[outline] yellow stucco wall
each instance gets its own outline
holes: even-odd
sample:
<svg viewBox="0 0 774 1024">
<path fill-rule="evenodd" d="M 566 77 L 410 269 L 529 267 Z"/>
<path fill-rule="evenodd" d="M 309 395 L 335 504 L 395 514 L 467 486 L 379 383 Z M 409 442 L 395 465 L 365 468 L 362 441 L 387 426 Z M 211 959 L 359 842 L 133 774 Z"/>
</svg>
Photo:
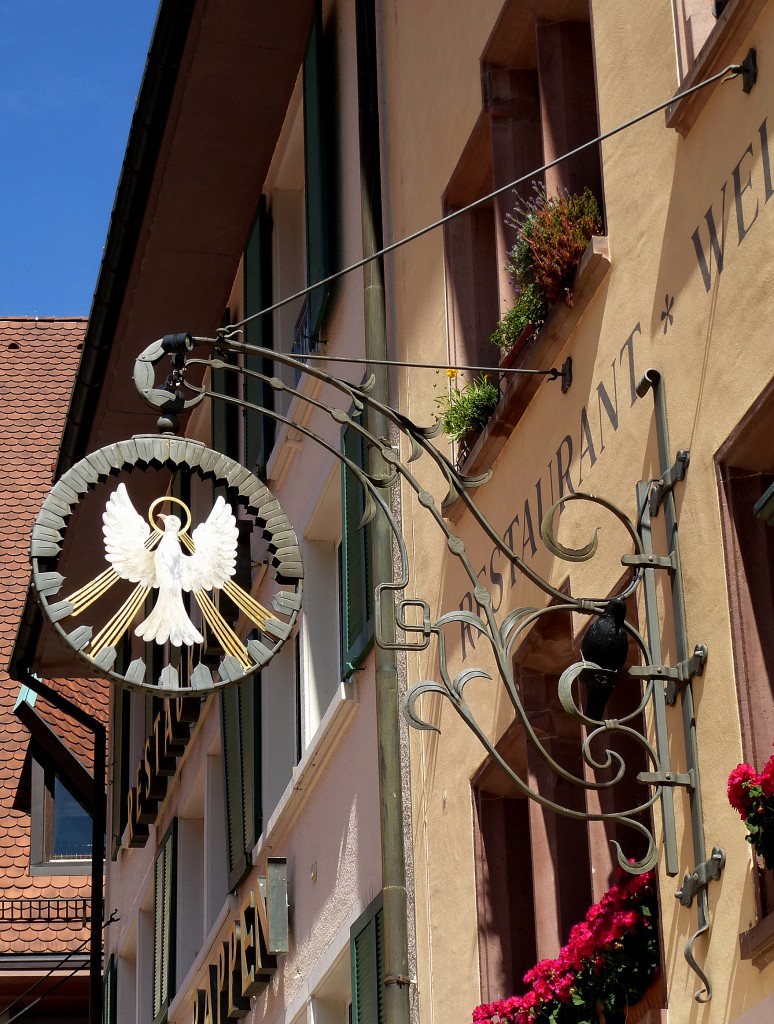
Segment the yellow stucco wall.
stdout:
<svg viewBox="0 0 774 1024">
<path fill-rule="evenodd" d="M 739 958 L 738 934 L 755 922 L 751 858 L 740 821 L 726 802 L 726 776 L 742 757 L 714 454 L 774 374 L 772 260 L 774 253 L 774 198 L 766 195 L 761 124 L 774 124 L 774 5 L 769 4 L 734 56 L 739 59 L 755 45 L 762 76 L 750 95 L 743 94 L 739 79 L 716 89 L 685 139 L 665 126 L 663 112 L 603 144 L 603 168 L 610 269 L 556 362 L 572 355 L 576 379 L 565 397 L 554 382 L 543 385 L 495 463 L 493 478 L 476 494 L 482 509 L 500 532 L 521 512 L 514 543 L 522 545 L 525 500 L 535 514 L 535 483 L 543 480 L 545 507 L 556 476 L 556 452 L 566 434 L 573 438 L 572 483 L 611 500 L 634 518 L 634 484 L 658 475 L 652 396 L 632 400 L 630 356 L 636 377 L 653 365 L 665 381 L 672 449 L 691 449 L 691 469 L 677 492 L 689 646 L 706 642 L 711 655 L 695 690 L 706 843 L 724 847 L 728 858 L 721 882 L 710 886 L 711 932 L 694 950 L 714 985 L 714 998 L 702 1007 L 692 999 L 699 982 L 684 962 L 683 946 L 696 927 L 696 909 L 684 910 L 672 896 L 680 881 L 660 875 L 670 1021 L 732 1022 L 774 991 L 774 967 L 761 972 Z M 441 197 L 481 107 L 479 58 L 501 6 L 499 0 L 477 3 L 386 0 L 382 28 L 389 233 L 397 239 L 441 214 Z M 411 733 L 419 1002 L 422 1022 L 466 1023 L 479 998 L 470 780 L 485 755 L 447 703 L 428 695 L 422 703 L 423 717 L 439 723 L 443 734 Z M 677 88 L 671 3 L 613 4 L 597 0 L 592 6 L 599 114 L 603 132 L 668 98 Z M 447 359 L 442 235 L 439 231 L 397 252 L 388 269 L 388 298 L 396 358 L 427 362 Z M 412 576 L 407 595 L 425 598 L 436 613 L 456 609 L 469 585 L 412 490 L 405 488 L 402 507 Z M 623 532 L 602 512 L 579 512 L 576 506 L 563 518 L 560 539 L 570 544 L 587 539 L 591 525 L 602 524 L 599 558 L 576 567 L 553 560 L 543 548 L 528 561 L 556 586 L 570 576 L 573 595 L 609 594 L 622 574 L 618 556 L 628 549 Z M 465 517 L 455 526 L 495 600 L 501 599 L 493 571 L 504 573 L 501 613 L 536 598 L 522 582 L 511 588 L 502 562 L 491 562 L 492 543 Z M 420 423 L 432 421 L 438 378 L 432 371 L 411 371 L 399 377 L 400 408 Z M 691 238 L 696 229 L 707 251 L 706 212 L 725 225 L 724 267 L 706 285 Z M 492 738 L 500 736 L 512 713 L 495 685 L 473 686 L 471 703 Z M 408 657 L 409 682 L 437 678 L 436 648 Z M 677 797 L 681 873 L 695 866 L 683 800 Z M 611 395 L 617 387 L 618 429 L 598 411 L 597 389 L 601 382 Z M 675 769 L 684 767 L 679 710 L 669 711 Z M 449 658 L 454 672 L 462 666 L 458 632 L 449 632 Z M 441 499 L 444 488 L 420 462 L 416 476 Z M 673 664 L 675 647 L 666 628 L 664 659 Z M 464 663 L 487 665 L 480 646 Z M 669 300 L 673 320 L 665 333 L 661 314 Z M 581 423 L 587 409 L 594 453 Z"/>
</svg>

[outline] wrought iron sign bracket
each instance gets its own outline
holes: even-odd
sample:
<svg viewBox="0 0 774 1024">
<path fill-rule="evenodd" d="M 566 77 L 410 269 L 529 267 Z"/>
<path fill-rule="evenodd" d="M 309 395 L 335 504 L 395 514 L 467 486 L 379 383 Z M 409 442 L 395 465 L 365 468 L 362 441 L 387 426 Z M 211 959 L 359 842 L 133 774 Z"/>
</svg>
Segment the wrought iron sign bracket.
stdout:
<svg viewBox="0 0 774 1024">
<path fill-rule="evenodd" d="M 674 894 L 684 908 L 690 907 L 699 890 L 707 887 L 711 881 L 719 880 L 722 871 L 726 860 L 725 850 L 715 845 L 712 851 L 711 857 L 697 865 L 693 871 L 685 875 L 682 887 Z"/>
<path fill-rule="evenodd" d="M 474 497 L 492 473 L 465 476 L 435 443 L 441 423 L 422 427 L 373 395 L 374 377 L 357 387 L 291 355 L 226 338 L 204 339 L 181 333 L 150 344 L 135 363 L 134 382 L 141 396 L 161 413 L 160 430 L 174 432 L 177 412 L 187 411 L 207 398 L 292 426 L 304 440 L 336 458 L 361 485 L 364 495 L 363 527 L 379 513 L 389 525 L 401 572 L 376 582 L 374 597 L 375 642 L 384 650 L 421 651 L 433 643 L 432 678 L 416 682 L 404 696 L 404 713 L 414 729 L 439 731 L 436 722 L 422 717 L 418 703 L 425 693 L 447 700 L 521 795 L 566 818 L 609 824 L 635 834 L 644 852 L 634 861 L 615 840 L 618 866 L 633 874 L 654 869 L 660 854 L 649 812 L 660 801 L 663 820 L 663 869 L 672 878 L 680 872 L 673 787 L 684 787 L 690 808 L 693 860 L 702 863 L 705 852 L 691 680 L 702 672 L 708 648 L 688 650 L 673 487 L 684 478 L 690 455 L 682 450 L 671 464 L 661 375 L 651 369 L 636 388 L 640 397 L 653 388 L 661 478 L 636 484 L 636 520 L 601 496 L 578 492 L 563 495 L 544 515 L 539 532 L 551 555 L 569 562 L 588 562 L 598 551 L 598 529 L 583 547 L 569 548 L 558 541 L 554 525 L 560 509 L 579 501 L 612 515 L 626 531 L 634 552 L 621 558 L 630 578 L 617 596 L 571 596 L 542 577 L 490 523 Z M 32 531 L 33 582 L 47 618 L 92 669 L 119 682 L 164 696 L 202 696 L 214 689 L 236 684 L 263 665 L 289 637 L 300 609 L 303 574 L 301 551 L 289 520 L 267 487 L 242 466 L 198 443 L 166 433 L 161 437 L 136 437 L 91 454 L 57 481 Z M 182 468 L 230 489 L 269 544 L 278 587 L 267 609 L 228 579 L 218 585 L 257 627 L 261 640 L 243 640 L 220 623 L 202 584 L 193 594 L 225 654 L 214 677 L 201 661 L 185 680 L 170 669 L 155 675 L 140 657 L 123 674 L 116 671 L 117 643 L 132 624 L 146 593 L 130 597 L 94 639 L 91 624 L 63 628 L 60 622 L 89 609 L 119 575 L 108 570 L 56 603 L 63 580 L 57 569 L 68 519 L 79 500 L 111 474 L 152 467 Z M 563 709 L 580 723 L 583 771 L 573 772 L 556 760 L 531 718 L 514 671 L 517 650 L 543 616 L 579 614 L 605 621 L 597 636 L 615 635 L 614 645 L 596 641 L 590 628 L 581 645 L 582 659 L 562 671 L 556 693 Z M 591 809 L 537 790 L 505 759 L 465 698 L 468 684 L 495 678 L 501 685 L 530 748 L 560 780 L 585 792 L 612 792 L 628 772 L 648 787 L 619 810 Z M 436 613 L 425 600 L 401 600 L 410 582 L 407 545 L 389 500 L 389 489 L 398 483 L 413 490 L 469 582 L 476 610 L 459 607 Z M 436 497 L 414 472 L 412 463 L 421 458 L 431 465 L 452 500 L 460 499 L 470 520 L 539 594 L 535 607 L 512 608 L 500 616 L 489 588 L 482 583 L 462 537 L 455 534 Z M 285 394 L 345 430 L 355 431 L 369 452 L 369 469 L 359 465 L 312 423 L 211 388 L 213 367 Z M 655 574 L 649 570 L 669 570 L 677 666 L 664 665 Z M 681 701 L 686 770 L 676 774 L 670 764 L 674 721 L 667 718 L 664 682 Z M 632 705 L 616 718 L 605 716 L 605 707 L 632 647 L 641 664 L 630 669 Z M 240 362 L 241 355 L 262 357 L 251 365 L 281 364 L 327 385 L 315 393 Z M 449 634 L 473 630 L 488 658 L 482 666 L 462 666 Z M 699 928 L 686 947 L 686 960 L 705 984 L 697 999 L 705 1002 L 712 990 L 692 954 L 693 941 L 709 927 L 706 891 L 699 890 Z M 626 619 L 625 601 L 643 585 L 647 639 Z M 669 554 L 654 553 L 650 520 L 663 504 Z M 611 742 L 617 736 L 638 747 L 637 764 L 632 768 Z M 168 356 L 173 364 L 163 386 L 155 385 L 155 365 Z M 385 420 L 403 436 L 399 450 L 383 437 Z M 573 367 L 569 358 L 555 375 L 568 385 Z M 185 375 L 192 367 L 204 370 L 203 385 Z M 185 539 L 188 523 L 184 528 L 176 516 L 165 516 Z M 189 355 L 196 344 L 208 346 L 205 359 Z M 652 711 L 653 740 L 640 725 Z M 372 413 L 379 433 L 370 432 L 365 409 Z M 182 543 L 197 553 L 191 537 Z"/>
<path fill-rule="evenodd" d="M 674 488 L 677 483 L 682 481 L 685 477 L 690 460 L 690 450 L 681 449 L 677 451 L 675 461 L 661 476 L 651 492 L 649 502 L 651 516 L 656 516 L 661 505 L 667 496 Z"/>
</svg>

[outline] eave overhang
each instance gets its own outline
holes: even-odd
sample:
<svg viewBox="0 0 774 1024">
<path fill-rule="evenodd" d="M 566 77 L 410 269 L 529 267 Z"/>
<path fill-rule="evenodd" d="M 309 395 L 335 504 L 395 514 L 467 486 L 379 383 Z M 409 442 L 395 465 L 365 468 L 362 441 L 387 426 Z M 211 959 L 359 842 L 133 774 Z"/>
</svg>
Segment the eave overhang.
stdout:
<svg viewBox="0 0 774 1024">
<path fill-rule="evenodd" d="M 162 0 L 128 141 L 78 371 L 63 432 L 55 479 L 91 450 L 154 428 L 157 415 L 142 403 L 131 382 L 134 359 L 152 340 L 172 332 L 212 333 L 220 324 L 306 47 L 314 12 L 314 0 Z M 45 677 L 76 672 L 57 645 L 49 646 L 33 598 L 28 595 L 10 666 L 12 676 L 32 667 Z"/>
</svg>

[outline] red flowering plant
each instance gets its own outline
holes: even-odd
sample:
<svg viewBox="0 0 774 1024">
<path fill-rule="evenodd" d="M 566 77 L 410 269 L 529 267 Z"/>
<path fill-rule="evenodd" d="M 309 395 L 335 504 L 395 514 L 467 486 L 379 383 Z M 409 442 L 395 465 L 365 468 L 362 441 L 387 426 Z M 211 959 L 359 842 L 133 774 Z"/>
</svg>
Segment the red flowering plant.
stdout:
<svg viewBox="0 0 774 1024">
<path fill-rule="evenodd" d="M 746 826 L 747 832 L 746 839 L 763 859 L 767 869 L 774 869 L 774 755 L 772 755 L 759 773 L 748 763 L 739 764 L 731 773 L 728 780 L 728 798 L 731 805 L 740 815 Z"/>
<path fill-rule="evenodd" d="M 638 1003 L 658 968 L 657 905 L 654 874 L 628 875 L 619 871 L 617 882 L 571 931 L 569 940 L 555 960 L 542 960 L 524 976 L 525 993 L 479 1006 L 473 1011 L 472 1024 L 597 1024 L 599 1006 L 604 1010 L 606 1024 L 624 1022 L 626 1008 Z"/>
</svg>

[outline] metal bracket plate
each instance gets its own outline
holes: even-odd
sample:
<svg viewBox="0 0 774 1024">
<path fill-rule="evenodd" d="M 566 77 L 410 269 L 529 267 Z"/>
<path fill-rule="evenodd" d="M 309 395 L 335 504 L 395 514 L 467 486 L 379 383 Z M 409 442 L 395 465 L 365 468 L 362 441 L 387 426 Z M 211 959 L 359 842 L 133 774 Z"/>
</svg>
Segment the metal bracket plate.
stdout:
<svg viewBox="0 0 774 1024">
<path fill-rule="evenodd" d="M 683 885 L 675 895 L 683 907 L 690 907 L 696 894 L 711 881 L 719 879 L 726 860 L 726 854 L 722 848 L 715 846 L 709 859 L 697 865 L 693 872 L 685 875 Z"/>
<path fill-rule="evenodd" d="M 627 554 L 622 556 L 621 561 L 623 565 L 631 566 L 637 568 L 641 567 L 648 568 L 665 568 L 671 571 L 676 571 L 676 560 L 675 553 L 673 552 L 666 556 L 657 556 L 650 554 Z"/>
<path fill-rule="evenodd" d="M 695 788 L 695 783 L 693 770 L 687 773 L 665 772 L 640 772 L 637 776 L 637 780 L 642 783 L 651 785 L 672 786 L 683 786 L 689 789 Z"/>
<path fill-rule="evenodd" d="M 662 665 L 634 666 L 629 669 L 629 674 L 633 677 L 645 679 L 662 679 L 669 682 L 666 699 L 668 704 L 674 704 L 676 694 L 681 685 L 685 685 L 690 679 L 703 673 L 703 669 L 707 659 L 708 649 L 706 645 L 696 644 L 692 657 L 672 667 Z M 670 697 L 670 693 L 674 689 L 674 695 Z"/>
<path fill-rule="evenodd" d="M 672 491 L 676 484 L 684 479 L 690 460 L 690 450 L 677 450 L 676 459 L 672 466 L 664 472 L 650 494 L 649 505 L 651 516 L 657 516 L 659 508 L 668 493 Z"/>
</svg>

